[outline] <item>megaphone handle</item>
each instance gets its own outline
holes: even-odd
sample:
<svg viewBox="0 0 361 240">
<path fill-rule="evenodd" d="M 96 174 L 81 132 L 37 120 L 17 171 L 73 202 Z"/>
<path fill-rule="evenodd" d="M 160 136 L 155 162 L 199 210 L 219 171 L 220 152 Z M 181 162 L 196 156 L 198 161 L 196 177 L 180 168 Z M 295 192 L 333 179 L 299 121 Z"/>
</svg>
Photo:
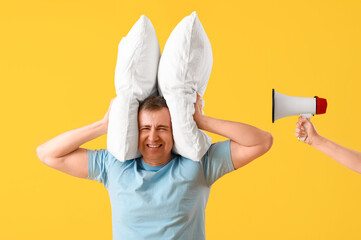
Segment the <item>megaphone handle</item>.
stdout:
<svg viewBox="0 0 361 240">
<path fill-rule="evenodd" d="M 304 137 L 298 137 L 299 140 L 304 141 L 305 141 L 305 140 L 307 137 L 307 132 L 308 128 L 306 124 L 302 124 L 303 128 L 304 127 L 306 131 L 306 136 Z M 302 117 L 310 119 L 312 115 L 313 114 L 300 114 Z"/>
</svg>

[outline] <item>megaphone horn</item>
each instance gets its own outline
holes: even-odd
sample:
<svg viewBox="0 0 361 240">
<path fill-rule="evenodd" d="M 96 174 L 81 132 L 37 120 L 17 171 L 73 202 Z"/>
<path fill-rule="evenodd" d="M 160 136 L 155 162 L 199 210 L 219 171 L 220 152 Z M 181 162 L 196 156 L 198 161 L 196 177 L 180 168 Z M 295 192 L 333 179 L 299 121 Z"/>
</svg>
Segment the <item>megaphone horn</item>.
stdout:
<svg viewBox="0 0 361 240">
<path fill-rule="evenodd" d="M 318 114 L 325 114 L 327 107 L 327 100 L 323 98 L 320 98 L 316 96 L 314 98 L 304 97 L 298 97 L 290 96 L 279 93 L 272 89 L 272 121 L 274 124 L 274 121 L 284 117 L 296 115 L 301 115 L 309 119 L 311 118 L 311 115 Z M 304 141 L 306 137 L 299 138 L 299 140 Z M 307 125 L 303 125 L 307 129 Z"/>
<path fill-rule="evenodd" d="M 274 124 L 274 121 L 284 117 L 296 115 L 302 115 L 309 118 L 313 115 L 318 114 L 325 114 L 327 107 L 327 100 L 323 98 L 320 98 L 316 96 L 312 98 L 310 97 L 300 97 L 290 96 L 279 93 L 272 89 L 272 121 Z"/>
</svg>

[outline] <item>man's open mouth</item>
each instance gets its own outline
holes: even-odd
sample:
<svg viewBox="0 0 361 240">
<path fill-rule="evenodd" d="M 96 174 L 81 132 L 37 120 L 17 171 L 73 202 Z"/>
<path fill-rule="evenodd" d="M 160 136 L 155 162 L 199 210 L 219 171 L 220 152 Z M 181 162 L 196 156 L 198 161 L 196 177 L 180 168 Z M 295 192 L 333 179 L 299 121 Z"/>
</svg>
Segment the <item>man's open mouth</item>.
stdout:
<svg viewBox="0 0 361 240">
<path fill-rule="evenodd" d="M 158 148 L 162 146 L 162 144 L 157 145 L 153 145 L 147 144 L 147 147 L 154 148 Z"/>
</svg>

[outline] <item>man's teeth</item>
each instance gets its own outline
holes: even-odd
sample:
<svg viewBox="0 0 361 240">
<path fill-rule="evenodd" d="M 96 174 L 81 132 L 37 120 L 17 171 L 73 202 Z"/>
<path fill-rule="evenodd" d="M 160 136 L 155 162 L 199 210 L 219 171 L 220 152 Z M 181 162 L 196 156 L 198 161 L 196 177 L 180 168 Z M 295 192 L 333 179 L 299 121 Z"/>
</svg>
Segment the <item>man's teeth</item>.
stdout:
<svg viewBox="0 0 361 240">
<path fill-rule="evenodd" d="M 159 148 L 161 145 L 162 144 L 158 145 L 151 145 L 147 144 L 148 147 L 155 148 Z"/>
</svg>

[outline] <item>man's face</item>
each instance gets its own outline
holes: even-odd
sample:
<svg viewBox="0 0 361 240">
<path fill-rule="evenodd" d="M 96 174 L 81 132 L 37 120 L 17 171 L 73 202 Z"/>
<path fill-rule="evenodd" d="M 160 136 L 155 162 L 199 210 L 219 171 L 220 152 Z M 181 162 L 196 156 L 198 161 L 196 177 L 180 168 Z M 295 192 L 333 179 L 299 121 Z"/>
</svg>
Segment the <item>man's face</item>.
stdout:
<svg viewBox="0 0 361 240">
<path fill-rule="evenodd" d="M 159 110 L 152 111 L 146 110 L 141 110 L 138 115 L 139 131 L 139 140 L 138 147 L 146 163 L 157 163 L 164 164 L 170 160 L 171 156 L 171 152 L 173 145 L 173 138 L 172 131 L 170 114 L 168 108 L 162 108 Z"/>
</svg>

